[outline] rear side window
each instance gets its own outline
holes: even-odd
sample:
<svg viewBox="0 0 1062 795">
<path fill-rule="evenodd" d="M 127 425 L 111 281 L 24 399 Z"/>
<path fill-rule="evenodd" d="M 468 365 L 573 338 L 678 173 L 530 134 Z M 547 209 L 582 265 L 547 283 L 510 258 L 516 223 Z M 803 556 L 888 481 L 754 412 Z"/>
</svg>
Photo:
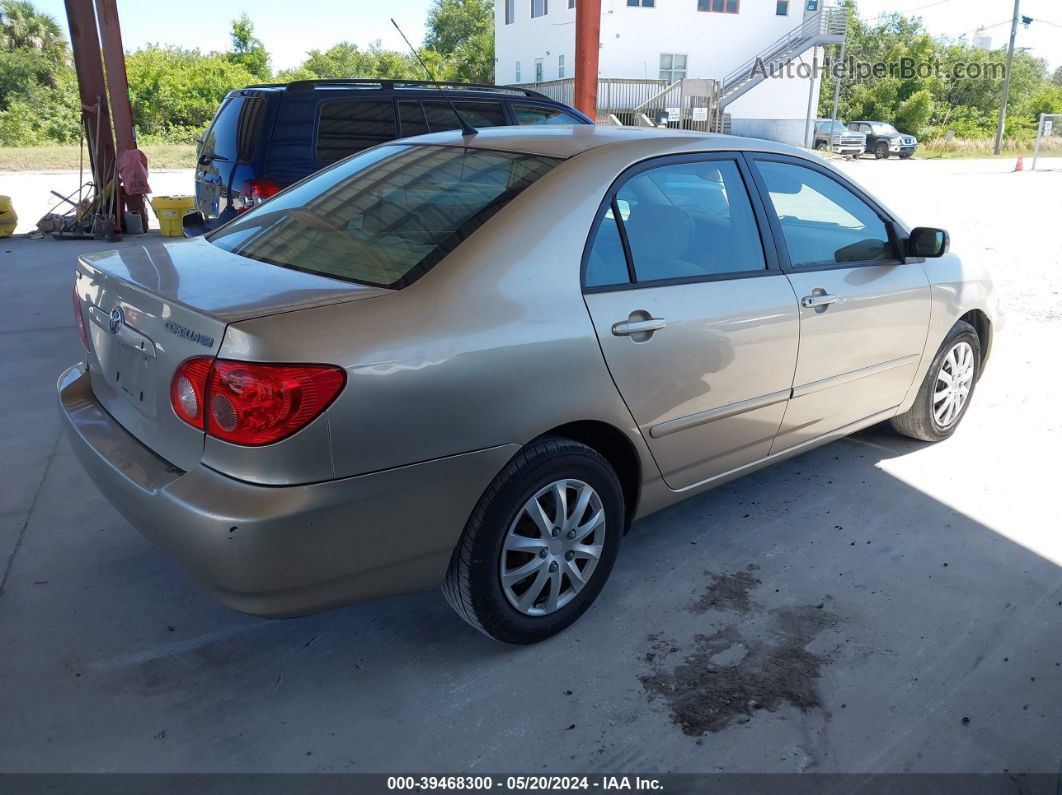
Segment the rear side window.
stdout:
<svg viewBox="0 0 1062 795">
<path fill-rule="evenodd" d="M 369 100 L 335 100 L 322 103 L 319 115 L 315 148 L 315 158 L 320 162 L 333 162 L 373 146 L 395 139 L 398 135 L 393 103 L 389 101 Z"/>
<path fill-rule="evenodd" d="M 590 253 L 586 276 L 586 287 L 621 285 L 629 281 L 626 270 L 616 266 L 612 226 L 620 226 L 626 237 L 637 284 L 679 279 L 696 279 L 765 271 L 767 267 L 755 214 L 739 168 L 734 160 L 712 159 L 655 166 L 635 174 L 620 187 L 613 204 L 608 210 Z"/>
<path fill-rule="evenodd" d="M 584 123 L 571 114 L 559 109 L 535 105 L 523 105 L 514 103 L 512 107 L 520 125 L 541 125 L 550 124 L 554 125 L 579 124 Z"/>
<path fill-rule="evenodd" d="M 454 102 L 464 121 L 477 128 L 506 125 L 506 121 L 502 104 L 497 102 Z M 426 117 L 429 132 L 437 132 L 462 128 L 449 103 L 444 100 L 432 100 L 421 102 Z"/>
<path fill-rule="evenodd" d="M 203 140 L 202 147 L 203 154 L 212 155 L 214 159 L 233 161 L 237 160 L 248 161 L 253 157 L 255 149 L 260 138 L 266 106 L 266 102 L 262 98 L 237 96 L 225 100 Z"/>
<path fill-rule="evenodd" d="M 323 275 L 376 286 L 400 288 L 412 283 L 457 247 L 504 206 L 559 163 L 559 159 L 534 155 L 455 147 L 396 145 L 379 147 L 321 171 L 209 235 L 210 243 L 245 257 Z"/>
</svg>

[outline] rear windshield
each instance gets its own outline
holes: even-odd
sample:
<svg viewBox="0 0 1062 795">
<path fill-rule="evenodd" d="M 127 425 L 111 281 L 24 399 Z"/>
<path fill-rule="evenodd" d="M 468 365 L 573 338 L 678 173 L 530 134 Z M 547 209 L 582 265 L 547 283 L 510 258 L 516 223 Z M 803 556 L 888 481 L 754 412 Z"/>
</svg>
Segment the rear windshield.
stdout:
<svg viewBox="0 0 1062 795">
<path fill-rule="evenodd" d="M 313 175 L 211 234 L 208 240 L 222 249 L 256 260 L 374 286 L 400 288 L 412 283 L 458 246 L 505 205 L 561 161 L 537 155 L 455 147 L 390 145 L 370 150 Z"/>
<path fill-rule="evenodd" d="M 216 160 L 246 161 L 253 157 L 255 147 L 260 136 L 266 103 L 260 98 L 236 96 L 226 99 L 202 141 L 200 153 L 211 156 Z"/>
</svg>

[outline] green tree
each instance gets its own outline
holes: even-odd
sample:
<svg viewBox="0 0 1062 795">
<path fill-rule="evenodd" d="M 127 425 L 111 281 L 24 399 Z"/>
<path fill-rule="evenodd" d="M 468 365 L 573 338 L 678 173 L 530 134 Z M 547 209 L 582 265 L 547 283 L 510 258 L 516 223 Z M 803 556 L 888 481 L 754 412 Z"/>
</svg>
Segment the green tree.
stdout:
<svg viewBox="0 0 1062 795">
<path fill-rule="evenodd" d="M 494 8 L 491 0 L 435 0 L 428 13 L 424 49 L 439 54 L 439 69 L 445 74 L 437 74 L 438 78 L 475 82 L 493 83 L 495 67 L 494 32 Z"/>
<path fill-rule="evenodd" d="M 176 141 L 189 141 L 202 131 L 215 114 L 222 100 L 229 91 L 254 83 L 256 79 L 243 65 L 231 62 L 226 56 L 218 54 L 205 55 L 196 50 L 152 45 L 127 56 L 126 60 L 133 114 L 138 130 L 149 137 L 156 136 Z"/>
<path fill-rule="evenodd" d="M 233 20 L 230 33 L 231 41 L 231 49 L 227 57 L 230 62 L 242 66 L 259 80 L 264 81 L 271 79 L 272 75 L 269 63 L 269 55 L 262 42 L 254 35 L 254 26 L 248 15 L 245 13 Z"/>
<path fill-rule="evenodd" d="M 69 47 L 58 22 L 51 16 L 38 10 L 29 0 L 3 0 L 0 4 L 0 37 L 6 50 L 19 50 L 36 51 L 57 65 L 66 64 L 69 54 Z"/>
<path fill-rule="evenodd" d="M 422 71 L 413 58 L 399 52 L 383 49 L 380 41 L 375 41 L 364 51 L 355 43 L 343 41 L 325 50 L 310 50 L 295 79 L 336 79 L 366 77 L 401 79 L 414 79 L 422 77 Z M 283 73 L 286 80 L 294 75 L 294 69 Z"/>
</svg>

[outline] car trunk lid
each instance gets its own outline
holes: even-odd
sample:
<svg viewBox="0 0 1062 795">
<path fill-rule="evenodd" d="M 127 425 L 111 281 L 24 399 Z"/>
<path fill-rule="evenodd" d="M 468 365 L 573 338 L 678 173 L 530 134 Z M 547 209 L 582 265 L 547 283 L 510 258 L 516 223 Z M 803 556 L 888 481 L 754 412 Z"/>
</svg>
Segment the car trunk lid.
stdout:
<svg viewBox="0 0 1062 795">
<path fill-rule="evenodd" d="M 90 367 L 93 392 L 106 410 L 128 431 L 159 456 L 185 471 L 199 462 L 203 451 L 203 432 L 179 419 L 170 406 L 170 385 L 176 368 L 189 357 L 217 355 L 228 324 L 242 320 L 389 294 L 389 290 L 362 286 L 240 257 L 199 238 L 153 244 L 85 255 L 79 258 L 75 290 L 80 300 L 91 340 Z"/>
</svg>

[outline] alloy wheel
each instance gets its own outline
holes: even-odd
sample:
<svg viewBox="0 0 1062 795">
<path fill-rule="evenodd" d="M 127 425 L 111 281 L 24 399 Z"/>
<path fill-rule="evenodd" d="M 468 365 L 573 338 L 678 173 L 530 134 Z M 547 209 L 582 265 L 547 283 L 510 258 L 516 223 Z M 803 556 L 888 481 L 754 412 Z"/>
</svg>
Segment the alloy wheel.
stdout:
<svg viewBox="0 0 1062 795">
<path fill-rule="evenodd" d="M 601 498 L 590 484 L 574 479 L 561 479 L 553 482 L 539 490 L 525 503 L 508 529 L 502 547 L 499 570 L 503 592 L 510 604 L 521 613 L 532 616 L 544 616 L 555 612 L 571 602 L 590 580 L 603 552 L 606 529 L 605 512 Z"/>
<path fill-rule="evenodd" d="M 933 416 L 939 427 L 946 429 L 956 422 L 960 417 L 968 399 L 975 375 L 975 359 L 972 347 L 968 342 L 963 341 L 954 345 L 945 357 L 937 376 L 933 399 Z"/>
</svg>

